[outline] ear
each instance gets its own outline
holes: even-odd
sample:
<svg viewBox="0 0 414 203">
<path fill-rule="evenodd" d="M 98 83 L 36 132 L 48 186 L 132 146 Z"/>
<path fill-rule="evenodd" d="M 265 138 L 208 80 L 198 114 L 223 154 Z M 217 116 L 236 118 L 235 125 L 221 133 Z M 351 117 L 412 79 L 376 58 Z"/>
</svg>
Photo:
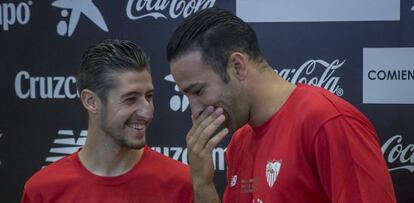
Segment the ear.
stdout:
<svg viewBox="0 0 414 203">
<path fill-rule="evenodd" d="M 83 89 L 81 92 L 80 97 L 83 105 L 87 111 L 93 114 L 96 114 L 98 111 L 100 103 L 100 99 L 99 98 L 95 93 L 88 89 Z"/>
<path fill-rule="evenodd" d="M 246 78 L 247 74 L 247 61 L 248 59 L 246 55 L 240 52 L 233 52 L 229 57 L 229 62 L 228 62 L 230 67 L 229 70 L 231 74 L 233 74 L 234 77 L 240 80 L 244 80 Z"/>
</svg>

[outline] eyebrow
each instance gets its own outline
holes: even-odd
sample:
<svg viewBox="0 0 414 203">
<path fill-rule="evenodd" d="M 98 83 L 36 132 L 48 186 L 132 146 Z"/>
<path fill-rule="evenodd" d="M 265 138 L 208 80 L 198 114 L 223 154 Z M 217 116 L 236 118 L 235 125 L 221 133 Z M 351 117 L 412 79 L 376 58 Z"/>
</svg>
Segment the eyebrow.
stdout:
<svg viewBox="0 0 414 203">
<path fill-rule="evenodd" d="M 128 96 L 137 95 L 143 94 L 141 92 L 133 91 L 129 92 L 128 92 L 122 95 L 121 94 L 121 98 L 130 97 Z M 153 93 L 154 91 L 154 89 L 152 89 L 146 93 L 145 94 L 149 93 Z"/>
<path fill-rule="evenodd" d="M 134 91 L 130 92 L 128 92 L 122 95 L 121 94 L 121 98 L 129 97 L 130 96 L 134 95 L 138 95 L 141 93 Z"/>
</svg>

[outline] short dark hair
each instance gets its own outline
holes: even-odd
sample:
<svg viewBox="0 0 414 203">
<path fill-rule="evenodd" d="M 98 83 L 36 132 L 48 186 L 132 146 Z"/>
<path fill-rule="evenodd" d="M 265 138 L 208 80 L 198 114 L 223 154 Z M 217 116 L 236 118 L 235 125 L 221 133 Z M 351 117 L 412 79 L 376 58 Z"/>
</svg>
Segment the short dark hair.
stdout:
<svg viewBox="0 0 414 203">
<path fill-rule="evenodd" d="M 204 62 L 212 67 L 215 72 L 220 75 L 224 82 L 228 83 L 229 77 L 227 69 L 228 58 L 232 52 L 236 51 L 248 54 L 249 58 L 255 60 L 260 61 L 262 56 L 254 30 L 246 23 L 238 17 L 227 11 L 215 7 L 199 11 L 184 20 L 180 26 L 175 30 L 167 46 L 167 58 L 169 62 L 182 56 L 192 51 L 200 50 Z"/>
<path fill-rule="evenodd" d="M 145 70 L 150 71 L 149 62 L 149 58 L 142 48 L 130 41 L 124 40 L 119 40 L 109 39 L 101 42 L 86 49 L 82 56 L 80 67 L 77 76 L 77 86 L 79 93 L 84 89 L 88 89 L 96 93 L 103 102 L 106 102 L 108 91 L 117 86 L 117 84 L 112 75 L 116 73 L 134 70 L 139 72 Z"/>
</svg>

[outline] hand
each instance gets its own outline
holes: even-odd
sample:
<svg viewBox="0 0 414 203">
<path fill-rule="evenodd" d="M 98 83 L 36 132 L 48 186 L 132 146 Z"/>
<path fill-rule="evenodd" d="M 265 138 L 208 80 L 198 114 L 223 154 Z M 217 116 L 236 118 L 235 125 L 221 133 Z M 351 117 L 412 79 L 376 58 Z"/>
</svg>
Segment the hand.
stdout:
<svg viewBox="0 0 414 203">
<path fill-rule="evenodd" d="M 225 120 L 225 116 L 223 114 L 223 108 L 216 108 L 209 106 L 196 119 L 192 118 L 193 122 L 193 125 L 186 137 L 188 152 L 188 158 L 194 187 L 203 186 L 209 186 L 214 185 L 213 178 L 214 180 L 214 167 L 213 163 L 212 154 L 213 150 L 217 145 L 229 132 L 227 128 L 223 129 L 215 135 L 213 135 Z"/>
</svg>

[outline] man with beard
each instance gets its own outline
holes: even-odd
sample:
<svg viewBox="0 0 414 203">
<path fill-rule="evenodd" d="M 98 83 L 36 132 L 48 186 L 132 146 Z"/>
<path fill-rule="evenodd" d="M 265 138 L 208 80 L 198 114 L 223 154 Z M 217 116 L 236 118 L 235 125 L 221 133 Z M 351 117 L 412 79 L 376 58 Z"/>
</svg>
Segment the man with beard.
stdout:
<svg viewBox="0 0 414 203">
<path fill-rule="evenodd" d="M 40 170 L 27 181 L 22 199 L 22 203 L 83 202 L 106 202 L 110 203 L 119 202 L 193 202 L 193 197 L 189 169 L 183 164 L 158 153 L 149 148 L 145 144 L 147 128 L 153 117 L 154 108 L 153 103 L 153 86 L 150 72 L 149 59 L 144 51 L 131 42 L 119 40 L 106 40 L 89 48 L 84 52 L 77 78 L 77 84 L 83 106 L 88 111 L 88 135 L 86 143 L 82 149 Z"/>
<path fill-rule="evenodd" d="M 246 202 L 250 203 L 289 202 L 323 203 L 334 202 L 396 202 L 389 173 L 379 145 L 375 130 L 367 118 L 350 104 L 324 89 L 303 84 L 293 85 L 279 76 L 266 61 L 260 51 L 256 35 L 252 28 L 239 18 L 224 10 L 212 8 L 200 11 L 187 19 L 174 31 L 167 47 L 167 56 L 173 77 L 184 94 L 188 97 L 192 113 L 193 126 L 186 136 L 189 160 L 196 202 L 220 202 L 219 197 L 213 183 L 214 170 L 211 153 L 215 146 L 229 133 L 234 133 L 226 152 L 227 176 L 227 186 L 223 198 L 223 202 Z"/>
</svg>

